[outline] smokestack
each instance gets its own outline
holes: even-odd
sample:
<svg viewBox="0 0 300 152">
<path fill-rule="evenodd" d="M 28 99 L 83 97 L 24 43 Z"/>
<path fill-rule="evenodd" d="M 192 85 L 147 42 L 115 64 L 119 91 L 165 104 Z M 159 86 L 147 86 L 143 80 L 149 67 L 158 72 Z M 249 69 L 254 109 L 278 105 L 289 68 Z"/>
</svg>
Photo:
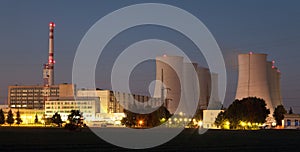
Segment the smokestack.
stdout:
<svg viewBox="0 0 300 152">
<path fill-rule="evenodd" d="M 55 62 L 54 59 L 54 28 L 55 26 L 54 22 L 50 22 L 49 25 L 49 53 L 48 64 L 53 64 L 53 66 Z"/>
<path fill-rule="evenodd" d="M 49 48 L 48 63 L 44 64 L 43 74 L 44 84 L 46 86 L 50 86 L 54 84 L 54 66 L 55 62 L 54 57 L 54 30 L 55 24 L 54 22 L 50 22 L 49 25 Z"/>
</svg>

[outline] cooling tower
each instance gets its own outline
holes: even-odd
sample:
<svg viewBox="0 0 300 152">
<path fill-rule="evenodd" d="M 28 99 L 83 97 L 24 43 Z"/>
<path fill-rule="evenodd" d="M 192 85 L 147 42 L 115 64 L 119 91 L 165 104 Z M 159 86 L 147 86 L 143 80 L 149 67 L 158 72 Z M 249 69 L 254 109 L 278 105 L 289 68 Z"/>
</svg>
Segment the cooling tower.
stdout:
<svg viewBox="0 0 300 152">
<path fill-rule="evenodd" d="M 218 93 L 218 74 L 214 73 L 210 73 L 209 69 L 202 67 L 198 67 L 198 64 L 194 63 L 183 63 L 183 57 L 175 56 L 167 56 L 165 55 L 160 57 L 156 57 L 156 80 L 159 80 L 164 83 L 164 87 L 160 84 L 155 84 L 155 97 L 160 97 L 165 96 L 166 98 L 164 104 L 171 113 L 175 113 L 176 110 L 181 111 L 189 111 L 189 109 L 192 109 L 197 106 L 201 109 L 208 109 L 206 108 L 215 109 L 219 109 L 221 104 L 219 100 Z M 184 103 L 180 103 L 180 107 L 185 109 L 177 109 L 181 98 Z M 208 103 L 213 102 L 210 104 Z M 181 89 L 184 88 L 184 90 Z"/>
<path fill-rule="evenodd" d="M 160 98 L 163 93 L 161 92 L 166 92 L 166 99 L 164 103 L 165 107 L 171 112 L 169 113 L 175 113 L 179 103 L 181 95 L 181 88 L 180 79 L 182 78 L 183 62 L 183 57 L 175 56 L 169 56 L 163 55 L 165 56 L 156 57 L 156 80 L 159 80 L 164 83 L 165 86 L 160 85 L 156 85 L 155 88 L 155 96 Z"/>
<path fill-rule="evenodd" d="M 210 98 L 209 96 L 208 101 L 209 105 L 208 103 L 207 108 L 209 110 L 217 110 L 221 109 L 222 105 L 222 103 L 220 101 L 218 91 L 218 74 L 214 73 L 209 74 L 212 76 L 210 76 L 211 78 L 211 82 L 209 82 L 211 87 L 210 88 L 209 92 Z"/>
<path fill-rule="evenodd" d="M 236 99 L 241 99 L 249 97 L 256 97 L 264 99 L 267 105 L 267 108 L 270 109 L 270 115 L 272 115 L 274 110 L 273 104 L 271 100 L 271 95 L 270 91 L 268 71 L 267 60 L 267 55 L 265 54 L 254 54 L 250 53 L 248 54 L 242 54 L 238 55 L 238 66 L 239 64 L 238 71 L 239 69 L 238 84 L 236 94 Z"/>
<path fill-rule="evenodd" d="M 211 90 L 211 77 L 209 69 L 201 67 L 199 67 L 198 66 L 197 71 L 199 82 L 200 88 L 199 105 L 200 109 L 207 109 L 209 102 Z"/>
<path fill-rule="evenodd" d="M 282 100 L 281 91 L 280 78 L 281 80 L 281 74 L 279 69 L 277 69 L 276 73 L 277 71 L 276 77 L 277 75 L 276 83 L 278 91 L 279 98 L 278 103 L 274 102 L 278 105 L 282 105 L 283 104 Z"/>
<path fill-rule="evenodd" d="M 183 101 L 185 102 L 181 103 L 180 103 L 184 109 L 177 109 L 180 111 L 185 111 L 188 115 L 192 115 L 195 113 L 188 113 L 189 112 L 193 112 L 189 109 L 193 109 L 198 106 L 199 100 L 199 96 L 200 92 L 199 83 L 195 83 L 195 82 L 199 82 L 198 77 L 197 71 L 198 65 L 197 63 L 184 63 L 183 70 L 183 75 L 182 73 L 183 79 L 183 87 L 186 89 L 182 90 Z"/>
<path fill-rule="evenodd" d="M 274 66 L 275 61 L 271 61 L 273 62 L 268 62 L 267 65 L 268 73 L 269 87 L 271 98 L 272 104 L 274 108 L 281 104 L 282 104 L 281 96 L 280 85 L 280 74 L 278 68 Z"/>
</svg>

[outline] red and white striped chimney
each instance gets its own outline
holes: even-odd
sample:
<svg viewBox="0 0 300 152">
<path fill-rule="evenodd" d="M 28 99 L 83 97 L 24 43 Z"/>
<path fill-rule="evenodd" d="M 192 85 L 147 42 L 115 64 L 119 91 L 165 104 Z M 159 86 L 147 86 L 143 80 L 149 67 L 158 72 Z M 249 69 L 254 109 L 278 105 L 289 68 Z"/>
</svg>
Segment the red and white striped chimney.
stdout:
<svg viewBox="0 0 300 152">
<path fill-rule="evenodd" d="M 54 22 L 50 22 L 49 25 L 49 55 L 48 62 L 49 64 L 53 64 L 55 63 L 54 58 L 54 29 L 55 25 Z"/>
<path fill-rule="evenodd" d="M 45 86 L 49 86 L 54 85 L 54 66 L 55 62 L 54 57 L 54 30 L 55 24 L 54 22 L 50 22 L 49 25 L 49 50 L 48 61 L 45 65 L 44 63 L 43 75 L 44 83 Z"/>
</svg>

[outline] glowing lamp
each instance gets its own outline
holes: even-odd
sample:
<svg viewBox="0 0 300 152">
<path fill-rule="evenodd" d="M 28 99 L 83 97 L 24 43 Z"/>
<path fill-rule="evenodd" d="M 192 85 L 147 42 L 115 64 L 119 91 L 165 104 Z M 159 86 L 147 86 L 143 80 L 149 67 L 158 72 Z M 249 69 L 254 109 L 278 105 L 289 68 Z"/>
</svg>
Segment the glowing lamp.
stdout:
<svg viewBox="0 0 300 152">
<path fill-rule="evenodd" d="M 54 22 L 50 22 L 49 25 L 51 27 L 55 27 L 55 26 Z"/>
<path fill-rule="evenodd" d="M 141 121 L 140 119 L 139 124 L 142 125 L 143 123 L 142 119 Z"/>
<path fill-rule="evenodd" d="M 198 126 L 202 127 L 203 123 L 204 122 L 200 121 L 198 122 Z"/>
<path fill-rule="evenodd" d="M 226 125 L 230 125 L 230 122 L 228 121 L 225 122 Z"/>
</svg>

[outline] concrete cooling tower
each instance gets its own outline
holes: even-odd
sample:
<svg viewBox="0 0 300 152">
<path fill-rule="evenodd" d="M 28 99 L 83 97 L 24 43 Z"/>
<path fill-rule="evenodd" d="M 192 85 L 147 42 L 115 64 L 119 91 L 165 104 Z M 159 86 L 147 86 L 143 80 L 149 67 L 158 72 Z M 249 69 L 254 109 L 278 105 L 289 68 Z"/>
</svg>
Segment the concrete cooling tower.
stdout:
<svg viewBox="0 0 300 152">
<path fill-rule="evenodd" d="M 183 111 L 188 111 L 198 105 L 198 108 L 203 109 L 207 109 L 210 101 L 219 101 L 218 96 L 217 88 L 218 84 L 218 75 L 210 73 L 209 69 L 197 66 L 199 65 L 195 63 L 183 63 L 183 57 L 175 56 L 168 56 L 164 55 L 156 58 L 156 80 L 159 80 L 164 83 L 165 87 L 160 84 L 156 84 L 155 89 L 155 97 L 160 97 L 165 96 L 167 101 L 162 101 L 167 108 L 171 113 L 175 113 L 176 110 Z M 182 105 L 182 109 L 177 109 L 179 104 Z M 213 95 L 211 95 L 212 89 L 216 89 Z M 183 103 L 179 103 L 181 98 L 182 98 Z M 216 104 L 211 107 L 216 108 Z M 182 86 L 180 82 L 184 82 Z M 183 86 L 186 90 L 182 90 Z M 211 82 L 214 81 L 214 83 Z"/>
<path fill-rule="evenodd" d="M 200 109 L 207 109 L 209 103 L 211 88 L 211 78 L 209 69 L 201 67 L 200 67 L 198 68 L 197 69 L 198 78 L 199 80 L 200 90 L 199 105 Z"/>
<path fill-rule="evenodd" d="M 272 61 L 267 63 L 268 74 L 269 86 L 270 94 L 273 107 L 275 108 L 279 105 L 282 104 L 280 89 L 280 73 L 277 67 L 274 66 L 275 62 L 276 61 Z"/>
<path fill-rule="evenodd" d="M 183 64 L 183 57 L 175 56 L 167 56 L 166 55 L 162 56 L 156 57 L 156 80 L 160 80 L 165 86 L 160 85 L 156 85 L 155 88 L 155 96 L 157 97 L 161 97 L 161 94 L 166 93 L 166 100 L 164 104 L 166 108 L 171 112 L 169 113 L 175 113 L 179 103 L 181 95 L 181 84 L 180 84 L 182 76 Z"/>
<path fill-rule="evenodd" d="M 184 89 L 182 90 L 183 94 L 182 93 L 184 103 L 179 103 L 182 104 L 183 109 L 179 109 L 177 110 L 189 112 L 188 115 L 192 115 L 194 114 L 191 109 L 192 109 L 198 106 L 199 100 L 199 96 L 200 92 L 199 83 L 195 83 L 195 82 L 199 82 L 198 77 L 197 71 L 198 65 L 197 63 L 184 63 L 183 70 L 183 75 L 182 73 L 183 79 L 183 83 Z"/>
<path fill-rule="evenodd" d="M 270 109 L 270 115 L 273 115 L 274 109 L 277 105 L 281 104 L 281 100 L 279 79 L 279 75 L 276 68 L 272 64 L 272 62 L 267 62 L 267 54 L 254 54 L 250 52 L 249 54 L 242 54 L 238 55 L 238 71 L 239 69 L 238 84 L 236 94 L 236 99 L 241 99 L 249 97 L 256 97 L 264 99 L 267 105 L 267 108 Z"/>
</svg>

